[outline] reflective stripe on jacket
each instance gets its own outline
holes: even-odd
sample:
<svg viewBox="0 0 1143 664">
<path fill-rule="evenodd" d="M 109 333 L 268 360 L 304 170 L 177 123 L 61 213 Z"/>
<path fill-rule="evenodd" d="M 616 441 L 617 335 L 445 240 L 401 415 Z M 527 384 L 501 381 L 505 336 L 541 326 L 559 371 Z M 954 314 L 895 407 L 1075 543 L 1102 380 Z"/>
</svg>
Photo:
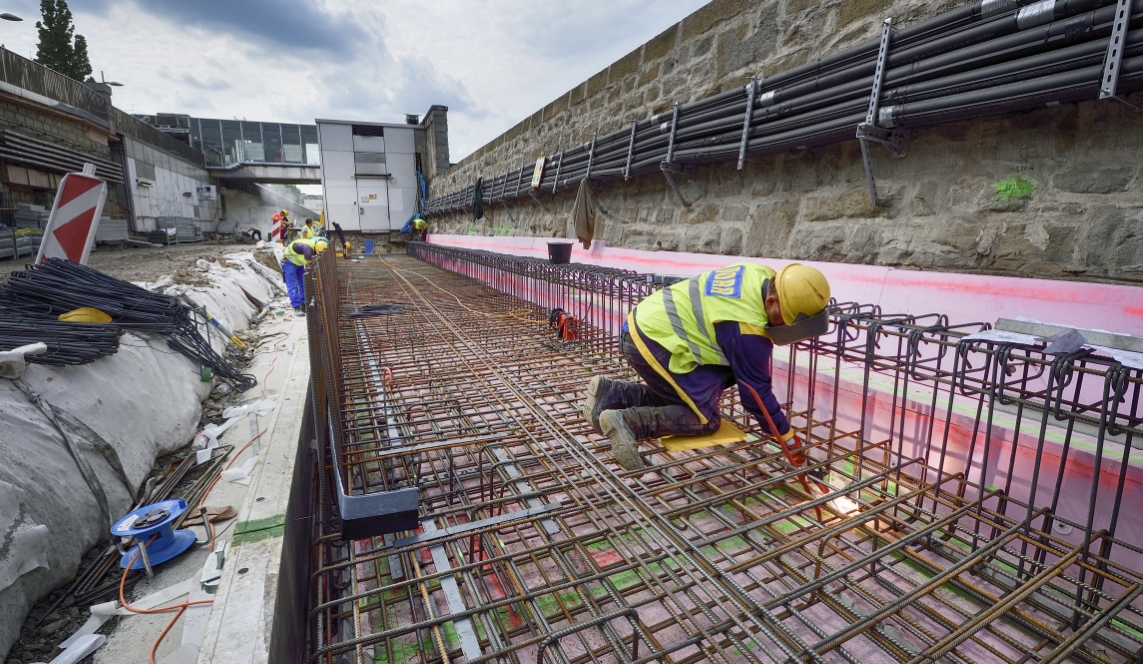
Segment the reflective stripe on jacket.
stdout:
<svg viewBox="0 0 1143 664">
<path fill-rule="evenodd" d="M 765 336 L 764 329 L 768 322 L 762 292 L 765 281 L 774 279 L 776 273 L 768 267 L 756 264 L 739 263 L 705 273 L 657 291 L 639 303 L 634 312 L 639 331 L 669 351 L 671 355 L 669 370 L 675 374 L 686 374 L 699 365 L 729 365 L 726 355 L 717 343 L 714 325 L 719 322 L 737 321 L 744 330 Z"/>
<path fill-rule="evenodd" d="M 306 256 L 299 250 L 294 248 L 300 245 L 309 247 L 312 251 L 312 255 L 316 255 L 316 239 L 302 239 L 296 240 L 288 244 L 285 253 L 285 258 L 292 263 L 299 266 L 304 266 L 306 263 Z"/>
</svg>

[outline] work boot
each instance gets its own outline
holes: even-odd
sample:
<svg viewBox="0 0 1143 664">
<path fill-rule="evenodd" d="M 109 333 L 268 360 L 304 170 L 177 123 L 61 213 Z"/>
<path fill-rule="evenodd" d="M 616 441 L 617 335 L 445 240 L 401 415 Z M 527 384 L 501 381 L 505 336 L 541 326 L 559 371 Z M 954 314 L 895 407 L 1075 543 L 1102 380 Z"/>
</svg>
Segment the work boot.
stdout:
<svg viewBox="0 0 1143 664">
<path fill-rule="evenodd" d="M 608 384 L 613 382 L 604 376 L 594 376 L 589 384 L 586 397 L 582 407 L 582 414 L 596 433 L 602 433 L 599 421 L 600 414 L 604 409 L 605 399 L 601 398 L 606 395 Z"/>
<path fill-rule="evenodd" d="M 306 314 L 304 307 L 300 306 L 294 308 L 294 312 L 299 315 L 301 316 L 305 316 Z"/>
<path fill-rule="evenodd" d="M 581 410 L 584 419 L 588 421 L 596 433 L 604 433 L 601 428 L 599 418 L 603 411 L 611 409 L 623 409 L 641 406 L 647 394 L 647 389 L 644 384 L 610 379 L 602 376 L 594 376 L 589 384 L 586 397 Z"/>
<path fill-rule="evenodd" d="M 601 432 L 609 437 L 612 448 L 612 453 L 619 466 L 628 471 L 636 471 L 644 469 L 646 465 L 639 454 L 637 440 L 624 415 L 624 411 L 614 410 L 605 410 L 598 417 Z"/>
</svg>

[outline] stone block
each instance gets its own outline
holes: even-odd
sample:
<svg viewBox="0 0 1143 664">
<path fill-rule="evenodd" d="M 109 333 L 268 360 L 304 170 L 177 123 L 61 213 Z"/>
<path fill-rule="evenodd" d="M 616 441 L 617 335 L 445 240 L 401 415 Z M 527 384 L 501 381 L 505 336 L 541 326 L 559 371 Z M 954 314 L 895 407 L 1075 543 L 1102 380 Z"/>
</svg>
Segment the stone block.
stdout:
<svg viewBox="0 0 1143 664">
<path fill-rule="evenodd" d="M 837 29 L 840 30 L 851 24 L 859 21 L 870 22 L 880 26 L 882 20 L 888 16 L 887 11 L 893 4 L 893 0 L 842 0 L 839 6 Z"/>
<path fill-rule="evenodd" d="M 1138 209 L 1127 210 L 1108 206 L 1095 210 L 1086 240 L 1086 267 L 1097 270 L 1109 276 L 1137 279 L 1143 277 L 1143 216 Z"/>
<path fill-rule="evenodd" d="M 787 0 L 784 10 L 784 15 L 788 16 L 799 13 L 808 9 L 815 8 L 819 8 L 823 4 L 821 0 Z"/>
<path fill-rule="evenodd" d="M 577 86 L 570 91 L 568 103 L 570 107 L 574 106 L 583 102 L 586 97 L 587 83 L 586 81 L 585 83 Z"/>
<path fill-rule="evenodd" d="M 844 249 L 847 239 L 847 230 L 845 224 L 818 224 L 808 225 L 802 224 L 794 228 L 790 241 L 787 255 L 792 259 L 840 262 L 846 257 Z"/>
<path fill-rule="evenodd" d="M 703 57 L 709 53 L 714 42 L 714 38 L 712 35 L 708 35 L 696 40 L 692 46 L 690 52 L 690 59 L 693 60 Z"/>
<path fill-rule="evenodd" d="M 586 84 L 586 93 L 589 98 L 601 92 L 607 84 L 607 69 L 596 74 L 589 78 Z"/>
<path fill-rule="evenodd" d="M 681 40 L 687 41 L 694 37 L 705 34 L 718 23 L 740 17 L 751 6 L 749 0 L 713 0 L 697 10 L 683 20 L 681 28 Z"/>
<path fill-rule="evenodd" d="M 770 9 L 764 12 L 763 16 L 753 33 L 743 38 L 730 34 L 724 35 L 720 41 L 718 74 L 720 78 L 730 73 L 746 68 L 756 71 L 760 69 L 761 63 L 773 54 L 777 43 L 777 21 L 773 5 L 769 5 Z"/>
<path fill-rule="evenodd" d="M 846 262 L 869 264 L 875 264 L 882 245 L 881 231 L 876 223 L 860 223 L 853 227 L 846 254 Z"/>
<path fill-rule="evenodd" d="M 1074 193 L 1105 194 L 1126 191 L 1134 177 L 1134 167 L 1129 165 L 1097 168 L 1093 166 L 1078 167 L 1069 169 L 1058 173 L 1052 178 L 1052 184 L 1058 189 Z"/>
<path fill-rule="evenodd" d="M 926 180 L 917 184 L 909 201 L 910 214 L 915 217 L 923 217 L 933 215 L 936 209 L 936 205 L 939 188 L 938 182 L 931 180 Z"/>
<path fill-rule="evenodd" d="M 680 250 L 698 253 L 716 253 L 719 248 L 721 229 L 719 225 L 714 223 L 688 228 L 684 233 Z"/>
<path fill-rule="evenodd" d="M 798 211 L 798 201 L 794 199 L 785 199 L 769 202 L 756 208 L 750 224 L 747 229 L 743 242 L 743 255 L 758 256 L 776 256 L 785 255 L 791 231 L 794 227 Z"/>
<path fill-rule="evenodd" d="M 743 236 L 742 229 L 737 227 L 724 227 L 722 231 L 718 252 L 719 254 L 728 255 L 740 255 L 742 251 L 742 246 Z"/>
<path fill-rule="evenodd" d="M 551 102 L 543 108 L 542 112 L 544 120 L 546 121 L 550 120 L 567 108 L 567 103 L 568 95 L 564 94 Z"/>
<path fill-rule="evenodd" d="M 637 71 L 641 60 L 643 47 L 642 45 L 613 63 L 608 70 L 609 82 L 614 83 Z"/>
<path fill-rule="evenodd" d="M 701 205 L 694 205 L 683 212 L 683 219 L 684 223 L 693 224 L 705 224 L 718 221 L 722 211 L 721 206 L 712 203 Z"/>
<path fill-rule="evenodd" d="M 637 84 L 640 88 L 651 84 L 659 77 L 661 69 L 661 63 L 656 63 L 652 65 L 643 67 L 638 74 Z"/>
<path fill-rule="evenodd" d="M 675 24 L 665 30 L 647 42 L 644 48 L 643 62 L 649 62 L 666 56 L 675 46 L 679 30 L 679 24 Z"/>
<path fill-rule="evenodd" d="M 814 222 L 835 220 L 845 218 L 867 218 L 881 216 L 886 213 L 886 208 L 874 206 L 871 201 L 867 190 L 859 189 L 850 189 L 842 191 L 807 196 L 804 201 L 802 220 Z M 891 192 L 879 190 L 879 197 L 891 202 Z"/>
</svg>

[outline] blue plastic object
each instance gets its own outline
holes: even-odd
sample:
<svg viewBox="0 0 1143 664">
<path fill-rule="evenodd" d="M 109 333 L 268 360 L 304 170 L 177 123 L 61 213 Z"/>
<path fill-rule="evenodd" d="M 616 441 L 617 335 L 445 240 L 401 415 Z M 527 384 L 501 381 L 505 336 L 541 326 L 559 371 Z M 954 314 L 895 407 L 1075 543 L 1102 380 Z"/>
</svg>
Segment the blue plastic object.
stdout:
<svg viewBox="0 0 1143 664">
<path fill-rule="evenodd" d="M 368 255 L 372 255 L 374 253 L 375 241 L 371 239 L 366 239 L 364 242 L 364 254 Z"/>
<path fill-rule="evenodd" d="M 187 509 L 187 502 L 182 499 L 174 499 L 143 506 L 127 514 L 112 526 L 111 532 L 114 537 L 135 537 L 141 542 L 150 542 L 146 549 L 150 565 L 153 567 L 169 560 L 186 551 L 195 543 L 196 537 L 192 531 L 184 529 L 174 531 L 173 524 Z M 138 570 L 144 568 L 138 545 L 128 550 L 121 558 L 119 567 Z M 157 539 L 151 540 L 157 534 Z"/>
</svg>

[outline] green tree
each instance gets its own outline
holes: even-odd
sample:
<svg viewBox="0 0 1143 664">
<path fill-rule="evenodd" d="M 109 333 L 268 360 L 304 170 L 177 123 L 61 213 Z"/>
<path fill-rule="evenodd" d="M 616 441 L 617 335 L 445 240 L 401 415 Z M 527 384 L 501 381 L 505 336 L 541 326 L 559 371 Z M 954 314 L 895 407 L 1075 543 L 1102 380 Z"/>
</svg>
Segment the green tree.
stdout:
<svg viewBox="0 0 1143 664">
<path fill-rule="evenodd" d="M 42 20 L 36 23 L 39 39 L 35 61 L 73 79 L 81 81 L 92 72 L 87 50 L 87 44 L 83 35 L 74 35 L 73 16 L 65 0 L 41 0 L 41 8 Z"/>
</svg>

